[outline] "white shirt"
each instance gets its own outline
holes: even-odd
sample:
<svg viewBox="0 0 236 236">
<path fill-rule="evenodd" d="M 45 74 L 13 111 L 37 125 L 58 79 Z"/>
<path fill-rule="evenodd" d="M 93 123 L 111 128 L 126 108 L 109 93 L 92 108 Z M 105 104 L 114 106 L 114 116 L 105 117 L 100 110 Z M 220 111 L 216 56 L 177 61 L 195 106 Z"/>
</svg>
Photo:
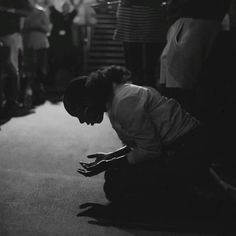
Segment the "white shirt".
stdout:
<svg viewBox="0 0 236 236">
<path fill-rule="evenodd" d="M 131 163 L 136 163 L 144 161 L 148 159 L 158 158 L 161 155 L 163 146 L 171 144 L 178 138 L 184 135 L 184 134 L 198 126 L 199 121 L 193 117 L 187 112 L 181 108 L 180 104 L 175 100 L 164 97 L 154 89 L 126 83 L 118 86 L 115 90 L 113 99 L 111 105 L 108 110 L 108 114 L 113 128 L 114 128 L 122 142 L 133 149 L 128 155 L 128 161 Z"/>
</svg>

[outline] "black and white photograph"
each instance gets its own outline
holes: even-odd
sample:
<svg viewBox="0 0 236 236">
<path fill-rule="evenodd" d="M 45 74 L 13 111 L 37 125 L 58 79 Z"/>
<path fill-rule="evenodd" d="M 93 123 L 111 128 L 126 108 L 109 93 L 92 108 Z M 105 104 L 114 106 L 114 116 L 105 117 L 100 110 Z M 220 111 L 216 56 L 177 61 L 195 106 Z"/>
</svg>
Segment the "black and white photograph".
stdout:
<svg viewBox="0 0 236 236">
<path fill-rule="evenodd" d="M 236 236 L 236 16 L 236 0 L 0 0 L 0 236 Z"/>
</svg>

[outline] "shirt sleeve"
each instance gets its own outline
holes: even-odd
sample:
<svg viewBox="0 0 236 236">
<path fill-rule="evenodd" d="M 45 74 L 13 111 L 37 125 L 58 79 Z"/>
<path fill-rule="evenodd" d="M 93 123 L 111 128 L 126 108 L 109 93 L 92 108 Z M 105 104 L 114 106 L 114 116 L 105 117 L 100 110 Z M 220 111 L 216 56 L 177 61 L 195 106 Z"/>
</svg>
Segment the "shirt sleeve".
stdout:
<svg viewBox="0 0 236 236">
<path fill-rule="evenodd" d="M 120 101 L 116 111 L 116 119 L 124 133 L 126 137 L 134 143 L 133 149 L 128 155 L 128 161 L 132 164 L 134 164 L 153 159 L 157 158 L 161 155 L 162 147 L 160 137 L 150 116 L 147 110 L 148 105 L 146 101 L 145 96 L 134 96 L 126 98 Z"/>
</svg>

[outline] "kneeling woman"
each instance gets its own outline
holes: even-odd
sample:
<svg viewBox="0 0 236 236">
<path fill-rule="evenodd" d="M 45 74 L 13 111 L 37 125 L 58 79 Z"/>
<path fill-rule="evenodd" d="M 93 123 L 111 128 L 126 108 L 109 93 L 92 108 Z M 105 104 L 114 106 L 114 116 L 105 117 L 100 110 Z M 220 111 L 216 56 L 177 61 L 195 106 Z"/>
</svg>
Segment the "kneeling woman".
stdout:
<svg viewBox="0 0 236 236">
<path fill-rule="evenodd" d="M 65 92 L 64 99 L 64 104 L 65 108 L 69 114 L 79 119 L 80 123 L 94 124 L 102 122 L 104 113 L 107 113 L 111 123 L 124 145 L 121 149 L 108 153 L 98 153 L 87 156 L 96 159 L 92 162 L 86 163 L 82 162 L 78 172 L 85 176 L 92 176 L 105 171 L 105 179 L 104 190 L 107 197 L 110 201 L 123 200 L 131 197 L 144 195 L 148 197 L 153 196 L 158 187 L 169 186 L 182 186 L 188 182 L 192 183 L 199 180 L 203 180 L 207 173 L 210 162 L 209 157 L 206 151 L 208 148 L 206 132 L 200 122 L 183 109 L 176 100 L 166 98 L 153 88 L 137 86 L 129 82 L 131 79 L 131 74 L 126 68 L 118 66 L 110 66 L 92 73 L 88 76 L 79 77 L 71 81 Z"/>
</svg>

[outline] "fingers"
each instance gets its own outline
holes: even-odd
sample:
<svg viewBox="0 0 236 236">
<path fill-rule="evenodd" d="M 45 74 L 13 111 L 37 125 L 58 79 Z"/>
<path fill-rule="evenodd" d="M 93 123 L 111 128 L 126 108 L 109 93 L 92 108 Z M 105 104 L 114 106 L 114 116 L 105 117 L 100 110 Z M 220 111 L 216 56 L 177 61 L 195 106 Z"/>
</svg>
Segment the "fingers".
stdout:
<svg viewBox="0 0 236 236">
<path fill-rule="evenodd" d="M 90 171 L 83 169 L 78 169 L 77 172 L 85 176 L 86 177 L 90 177 L 96 175 L 96 173 L 92 171 Z"/>
<path fill-rule="evenodd" d="M 78 168 L 77 172 L 85 176 L 86 177 L 91 177 L 96 175 L 104 171 L 103 169 L 97 169 L 90 171 L 91 170 L 79 169 Z"/>
<path fill-rule="evenodd" d="M 80 162 L 81 165 L 84 169 L 92 171 L 92 170 L 96 168 L 100 165 L 102 161 L 98 162 L 92 162 L 90 163 Z"/>
<path fill-rule="evenodd" d="M 92 159 L 93 158 L 97 158 L 97 154 L 91 154 L 86 156 L 88 157 L 86 158 Z"/>
<path fill-rule="evenodd" d="M 101 161 L 96 161 L 88 163 L 84 162 L 80 162 L 81 166 L 86 169 L 89 170 L 93 170 L 91 169 L 96 168 L 100 166 L 100 165 L 104 165 L 106 161 L 107 160 L 99 160 Z"/>
<path fill-rule="evenodd" d="M 94 158 L 102 158 L 106 155 L 103 153 L 97 153 L 88 155 L 87 154 L 87 158 L 91 159 Z"/>
<path fill-rule="evenodd" d="M 95 162 L 85 163 L 87 162 L 80 162 L 80 164 L 83 168 L 88 169 L 92 167 L 92 166 L 96 164 Z"/>
<path fill-rule="evenodd" d="M 105 171 L 106 167 L 106 163 L 103 161 L 102 161 L 97 164 L 93 165 L 89 167 L 88 167 L 86 163 L 81 164 L 81 166 L 84 168 L 79 168 L 77 171 L 81 174 L 87 177 L 93 176 L 98 174 L 104 171 Z"/>
</svg>

